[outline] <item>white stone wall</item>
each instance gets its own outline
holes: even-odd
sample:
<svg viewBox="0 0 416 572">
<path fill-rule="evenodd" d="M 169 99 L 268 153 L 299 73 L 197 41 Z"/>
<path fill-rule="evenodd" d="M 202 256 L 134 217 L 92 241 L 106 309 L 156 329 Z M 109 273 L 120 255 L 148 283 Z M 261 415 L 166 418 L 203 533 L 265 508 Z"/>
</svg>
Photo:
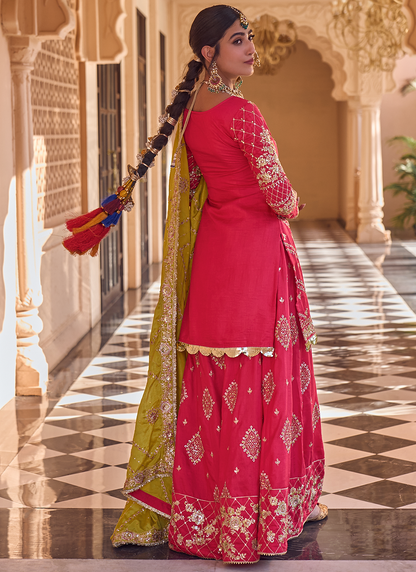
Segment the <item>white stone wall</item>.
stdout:
<svg viewBox="0 0 416 572">
<path fill-rule="evenodd" d="M 0 28 L 0 68 L 2 72 L 2 79 L 0 83 L 0 107 L 1 127 L 0 150 L 0 358 L 1 368 L 0 391 L 0 409 L 15 395 L 16 344 L 16 322 L 15 307 L 16 285 L 16 219 L 15 186 L 13 163 L 12 110 L 11 99 L 11 85 L 10 64 L 7 41 Z"/>
</svg>

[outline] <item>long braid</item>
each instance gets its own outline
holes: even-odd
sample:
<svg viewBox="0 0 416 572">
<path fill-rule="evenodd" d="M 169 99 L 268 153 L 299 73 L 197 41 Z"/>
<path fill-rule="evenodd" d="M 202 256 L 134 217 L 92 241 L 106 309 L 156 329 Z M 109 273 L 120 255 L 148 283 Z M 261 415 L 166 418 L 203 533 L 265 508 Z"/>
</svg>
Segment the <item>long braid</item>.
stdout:
<svg viewBox="0 0 416 572">
<path fill-rule="evenodd" d="M 135 172 L 138 179 L 143 177 L 159 152 L 166 146 L 169 138 L 173 131 L 191 96 L 192 92 L 204 66 L 202 62 L 194 59 L 189 62 L 187 71 L 181 83 L 175 89 L 176 94 L 172 102 L 166 107 L 165 114 L 162 119 L 164 121 L 157 134 L 153 138 L 149 138 L 147 145 L 147 151 L 142 155 L 140 164 Z"/>
<path fill-rule="evenodd" d="M 157 155 L 167 144 L 168 140 L 174 129 L 190 98 L 196 83 L 203 69 L 207 67 L 201 51 L 205 45 L 215 47 L 215 57 L 219 52 L 219 43 L 226 31 L 237 19 L 243 17 L 240 11 L 228 5 L 215 5 L 204 9 L 196 16 L 191 27 L 189 35 L 189 43 L 192 50 L 198 59 L 194 59 L 189 62 L 187 71 L 182 81 L 175 89 L 176 94 L 171 104 L 167 106 L 163 123 L 156 135 L 149 138 L 146 146 L 148 151 L 143 150 L 138 157 L 140 165 L 135 169 L 129 167 L 130 179 L 136 180 L 142 178 L 153 163 Z"/>
</svg>

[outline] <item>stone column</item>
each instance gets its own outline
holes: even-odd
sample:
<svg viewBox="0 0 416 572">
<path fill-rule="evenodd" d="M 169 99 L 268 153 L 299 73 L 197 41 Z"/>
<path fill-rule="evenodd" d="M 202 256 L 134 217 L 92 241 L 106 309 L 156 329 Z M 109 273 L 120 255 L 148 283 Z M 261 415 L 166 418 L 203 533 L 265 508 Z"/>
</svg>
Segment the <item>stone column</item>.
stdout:
<svg viewBox="0 0 416 572">
<path fill-rule="evenodd" d="M 14 147 L 16 182 L 17 238 L 17 294 L 16 298 L 17 336 L 16 395 L 41 395 L 48 379 L 48 366 L 42 350 L 39 345 L 39 335 L 43 327 L 38 311 L 42 298 L 40 271 L 41 247 L 39 241 L 37 209 L 37 192 L 34 165 L 32 115 L 30 85 L 30 73 L 33 68 L 33 63 L 40 48 L 40 41 L 30 37 L 14 36 L 9 38 L 9 47 L 11 64 L 13 100 Z"/>
<path fill-rule="evenodd" d="M 382 158 L 380 128 L 380 108 L 383 89 L 383 77 L 381 72 L 370 72 L 362 76 L 362 89 L 361 94 L 362 113 L 361 136 L 361 168 L 359 202 L 359 222 L 357 236 L 357 243 L 391 243 L 391 233 L 385 229 L 383 222 L 383 208 L 384 204 L 382 170 Z"/>
<path fill-rule="evenodd" d="M 360 145 L 361 123 L 361 107 L 359 98 L 355 97 L 350 97 L 348 101 L 347 134 L 346 181 L 347 199 L 346 230 L 356 230 L 357 226 L 356 216 L 357 200 L 357 182 L 360 172 Z"/>
</svg>

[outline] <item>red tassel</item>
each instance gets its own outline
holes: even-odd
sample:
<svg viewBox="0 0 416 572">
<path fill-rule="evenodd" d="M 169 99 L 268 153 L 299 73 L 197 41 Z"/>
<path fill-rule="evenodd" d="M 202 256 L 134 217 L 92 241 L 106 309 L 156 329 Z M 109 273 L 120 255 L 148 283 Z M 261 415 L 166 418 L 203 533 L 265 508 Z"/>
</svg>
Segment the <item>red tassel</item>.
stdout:
<svg viewBox="0 0 416 572">
<path fill-rule="evenodd" d="M 67 230 L 71 232 L 75 229 L 83 226 L 93 219 L 98 215 L 103 212 L 102 208 L 100 207 L 90 212 L 69 220 L 66 223 Z"/>
<path fill-rule="evenodd" d="M 63 246 L 72 254 L 76 254 L 80 255 L 88 253 L 89 251 L 92 256 L 96 255 L 98 251 L 98 246 L 101 241 L 110 231 L 111 227 L 106 228 L 101 223 L 81 232 L 64 239 Z M 89 215 L 84 215 L 85 217 Z"/>
</svg>

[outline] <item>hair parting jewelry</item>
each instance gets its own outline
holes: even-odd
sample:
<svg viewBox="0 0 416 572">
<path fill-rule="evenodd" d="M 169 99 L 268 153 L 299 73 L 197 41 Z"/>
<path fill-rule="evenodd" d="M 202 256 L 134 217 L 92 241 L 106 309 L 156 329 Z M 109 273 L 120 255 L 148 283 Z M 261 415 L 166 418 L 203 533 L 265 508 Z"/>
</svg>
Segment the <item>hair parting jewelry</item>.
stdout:
<svg viewBox="0 0 416 572">
<path fill-rule="evenodd" d="M 237 13 L 240 17 L 240 24 L 243 29 L 247 29 L 249 25 L 249 23 L 245 15 L 239 10 L 238 9 L 231 6 L 227 6 Z"/>
</svg>

